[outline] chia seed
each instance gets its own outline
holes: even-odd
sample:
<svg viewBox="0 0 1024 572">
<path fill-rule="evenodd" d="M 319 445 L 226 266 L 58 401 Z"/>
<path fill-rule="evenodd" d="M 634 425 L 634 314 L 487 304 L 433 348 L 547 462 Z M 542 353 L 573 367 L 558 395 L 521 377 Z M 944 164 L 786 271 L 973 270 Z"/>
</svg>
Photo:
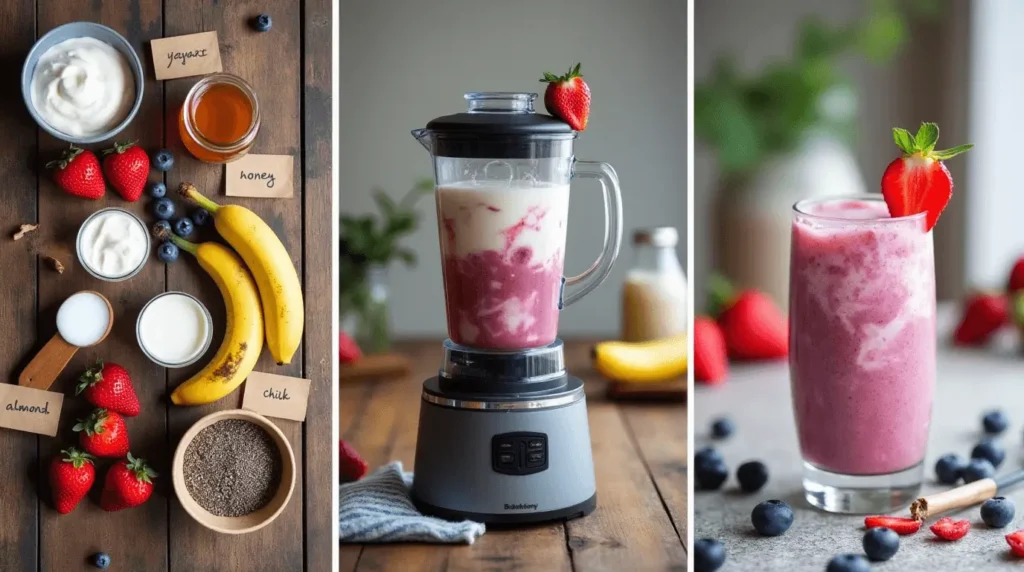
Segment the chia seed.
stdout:
<svg viewBox="0 0 1024 572">
<path fill-rule="evenodd" d="M 218 422 L 200 431 L 186 449 L 183 474 L 188 492 L 197 503 L 212 514 L 224 517 L 239 517 L 255 512 L 268 504 L 278 489 L 282 476 L 282 459 L 273 438 L 260 426 L 246 420 L 230 419 Z"/>
</svg>

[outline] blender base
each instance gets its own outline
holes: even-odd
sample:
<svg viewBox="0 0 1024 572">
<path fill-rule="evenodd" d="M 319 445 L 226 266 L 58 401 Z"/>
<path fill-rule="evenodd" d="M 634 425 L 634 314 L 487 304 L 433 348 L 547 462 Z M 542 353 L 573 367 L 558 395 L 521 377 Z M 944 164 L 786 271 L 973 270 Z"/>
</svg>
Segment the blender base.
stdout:
<svg viewBox="0 0 1024 572">
<path fill-rule="evenodd" d="M 441 391 L 436 377 L 425 381 L 421 406 L 411 498 L 418 509 L 425 514 L 449 520 L 471 520 L 492 525 L 519 525 L 573 519 L 589 514 L 596 508 L 596 488 L 583 384 L 578 378 L 568 377 L 565 386 L 557 392 L 533 397 L 520 395 L 494 396 L 454 396 Z"/>
</svg>

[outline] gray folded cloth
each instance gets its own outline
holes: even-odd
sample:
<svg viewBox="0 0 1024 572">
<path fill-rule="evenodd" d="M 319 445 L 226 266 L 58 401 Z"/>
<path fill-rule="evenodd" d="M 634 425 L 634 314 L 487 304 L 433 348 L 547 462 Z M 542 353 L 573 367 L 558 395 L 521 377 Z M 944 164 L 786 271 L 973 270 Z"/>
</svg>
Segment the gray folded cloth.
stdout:
<svg viewBox="0 0 1024 572">
<path fill-rule="evenodd" d="M 471 544 L 487 530 L 484 524 L 470 521 L 452 522 L 418 513 L 410 498 L 410 488 L 413 481 L 413 473 L 403 471 L 402 463 L 397 461 L 381 467 L 371 474 L 358 481 L 341 485 L 339 492 L 340 541 L 346 543 L 422 542 L 444 544 Z"/>
</svg>

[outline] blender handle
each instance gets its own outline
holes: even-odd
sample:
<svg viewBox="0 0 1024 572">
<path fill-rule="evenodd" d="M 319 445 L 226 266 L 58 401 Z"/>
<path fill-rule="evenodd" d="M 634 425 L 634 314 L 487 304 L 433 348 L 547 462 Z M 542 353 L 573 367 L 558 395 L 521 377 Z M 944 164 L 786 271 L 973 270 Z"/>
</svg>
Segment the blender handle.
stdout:
<svg viewBox="0 0 1024 572">
<path fill-rule="evenodd" d="M 618 255 L 621 246 L 623 226 L 620 188 L 617 175 L 609 163 L 588 161 L 574 161 L 572 174 L 574 178 L 596 179 L 601 185 L 604 202 L 604 243 L 602 251 L 595 262 L 586 270 L 579 275 L 563 278 L 564 282 L 559 309 L 566 307 L 577 301 L 598 287 L 607 277 Z"/>
</svg>

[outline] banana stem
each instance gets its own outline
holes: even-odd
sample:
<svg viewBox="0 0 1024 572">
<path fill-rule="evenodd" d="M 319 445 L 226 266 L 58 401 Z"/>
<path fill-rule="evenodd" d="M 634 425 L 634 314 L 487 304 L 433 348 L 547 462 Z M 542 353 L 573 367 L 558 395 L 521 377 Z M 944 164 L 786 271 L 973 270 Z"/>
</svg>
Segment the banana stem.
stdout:
<svg viewBox="0 0 1024 572">
<path fill-rule="evenodd" d="M 181 249 L 193 255 L 197 255 L 198 245 L 176 235 L 167 228 L 158 227 L 154 227 L 154 233 L 157 238 L 164 241 L 169 240 Z"/>
<path fill-rule="evenodd" d="M 220 207 L 214 202 L 201 194 L 192 183 L 185 182 L 180 185 L 179 190 L 179 194 L 183 197 L 198 204 L 198 205 L 212 214 L 215 214 Z"/>
</svg>

